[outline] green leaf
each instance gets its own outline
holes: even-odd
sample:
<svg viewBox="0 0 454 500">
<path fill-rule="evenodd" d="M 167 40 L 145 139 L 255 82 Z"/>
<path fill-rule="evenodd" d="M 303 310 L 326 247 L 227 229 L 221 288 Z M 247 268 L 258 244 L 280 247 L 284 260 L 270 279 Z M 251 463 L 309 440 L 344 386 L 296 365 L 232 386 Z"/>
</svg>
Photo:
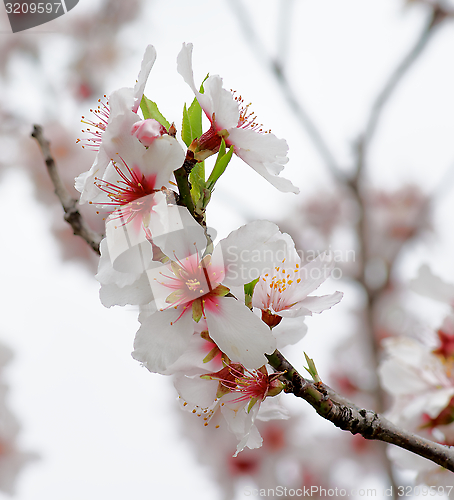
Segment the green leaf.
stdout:
<svg viewBox="0 0 454 500">
<path fill-rule="evenodd" d="M 251 413 L 250 412 L 253 406 L 257 403 L 258 399 L 256 398 L 251 398 L 249 404 L 247 408 L 247 413 Z"/>
<path fill-rule="evenodd" d="M 304 356 L 305 356 L 308 367 L 305 367 L 305 368 L 311 376 L 315 383 L 321 382 L 321 380 L 319 376 L 316 368 L 313 359 L 309 358 L 307 354 L 304 351 Z"/>
<path fill-rule="evenodd" d="M 205 183 L 205 175 L 204 162 L 199 162 L 194 166 L 189 175 L 189 179 L 191 184 L 191 195 L 195 205 L 200 198 L 204 189 L 206 188 Z"/>
<path fill-rule="evenodd" d="M 203 360 L 203 363 L 207 363 L 214 359 L 220 352 L 220 351 L 216 344 L 210 351 L 207 355 Z M 206 377 L 204 378 L 210 379 L 210 377 Z M 203 377 L 204 376 L 200 377 L 203 378 Z M 213 380 L 212 377 L 211 380 Z"/>
<path fill-rule="evenodd" d="M 219 178 L 224 172 L 226 168 L 232 157 L 234 151 L 234 147 L 232 145 L 226 153 L 226 144 L 223 138 L 221 144 L 215 164 L 207 182 L 207 188 L 212 190 L 215 184 Z"/>
<path fill-rule="evenodd" d="M 192 302 L 192 312 L 193 320 L 198 323 L 202 317 L 203 315 L 203 308 L 202 304 L 201 299 L 197 299 Z"/>
<path fill-rule="evenodd" d="M 193 139 L 202 136 L 202 108 L 195 97 L 188 110 L 188 113 L 191 124 L 191 128 L 193 135 Z"/>
<path fill-rule="evenodd" d="M 183 114 L 182 126 L 181 133 L 181 138 L 188 148 L 192 142 L 192 135 L 191 124 L 188 111 L 186 105 L 184 103 Z"/>
<path fill-rule="evenodd" d="M 259 280 L 259 278 L 257 278 L 249 283 L 244 285 L 245 300 L 245 305 L 251 309 L 252 309 L 252 298 L 255 286 Z"/>
<path fill-rule="evenodd" d="M 182 127 L 181 136 L 187 147 L 189 147 L 193 140 L 199 138 L 202 134 L 202 108 L 195 97 L 193 101 L 188 110 L 186 104 L 184 105 Z"/>
<path fill-rule="evenodd" d="M 145 119 L 154 119 L 158 121 L 162 125 L 166 128 L 167 132 L 169 130 L 170 124 L 160 112 L 156 103 L 150 100 L 144 95 L 143 96 L 140 105 L 144 118 Z"/>
</svg>

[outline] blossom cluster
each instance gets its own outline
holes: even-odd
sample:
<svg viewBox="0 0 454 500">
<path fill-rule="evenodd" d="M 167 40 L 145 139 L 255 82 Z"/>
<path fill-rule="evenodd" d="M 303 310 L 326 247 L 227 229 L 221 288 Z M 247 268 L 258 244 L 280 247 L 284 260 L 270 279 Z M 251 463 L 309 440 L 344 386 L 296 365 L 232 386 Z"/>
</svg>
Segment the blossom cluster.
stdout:
<svg viewBox="0 0 454 500">
<path fill-rule="evenodd" d="M 409 337 L 392 337 L 384 340 L 386 358 L 381 363 L 379 374 L 383 388 L 393 396 L 393 404 L 388 414 L 390 420 L 402 427 L 429 439 L 448 446 L 454 446 L 454 285 L 447 283 L 432 273 L 428 266 L 424 265 L 420 269 L 418 277 L 410 284 L 414 292 L 442 303 L 448 307 L 448 313 L 437 332 L 434 339 L 417 339 Z M 410 469 L 417 472 L 416 483 L 431 486 L 452 486 L 452 473 L 430 461 L 396 448 L 391 448 L 389 453 L 394 462 L 402 468 Z"/>
<path fill-rule="evenodd" d="M 254 421 L 288 418 L 287 412 L 276 397 L 283 389 L 280 374 L 269 367 L 267 357 L 277 349 L 298 342 L 306 332 L 304 317 L 327 310 L 341 300 L 342 292 L 321 296 L 311 295 L 329 275 L 334 265 L 332 257 L 326 252 L 308 263 L 302 261 L 291 238 L 270 221 L 254 221 L 239 228 L 215 244 L 215 231 L 206 225 L 206 210 L 216 183 L 234 154 L 281 191 L 297 193 L 299 189 L 279 175 L 287 162 L 287 143 L 259 126 L 249 108 L 236 93 L 225 89 L 219 75 L 209 76 L 199 88 L 195 85 L 192 67 L 192 44 L 184 44 L 177 58 L 177 70 L 196 96 L 189 108 L 184 107 L 181 136 L 186 148 L 178 140 L 176 126 L 165 119 L 154 102 L 143 95 L 146 82 L 156 58 L 154 46 L 147 46 L 135 87 L 119 89 L 100 102 L 92 120 L 86 119 L 88 137 L 83 145 L 98 152 L 91 169 L 76 178 L 76 187 L 81 193 L 80 202 L 94 204 L 105 216 L 105 237 L 100 245 L 101 255 L 97 277 L 101 284 L 100 297 L 104 306 L 133 305 L 138 307 L 140 327 L 135 337 L 133 356 L 151 372 L 174 376 L 182 407 L 200 417 L 206 426 L 227 428 L 238 440 L 236 454 L 246 448 L 258 448 L 263 442 Z M 216 160 L 209 176 L 205 177 L 205 159 L 216 155 Z M 202 122 L 203 113 L 209 127 L 204 132 Z"/>
</svg>

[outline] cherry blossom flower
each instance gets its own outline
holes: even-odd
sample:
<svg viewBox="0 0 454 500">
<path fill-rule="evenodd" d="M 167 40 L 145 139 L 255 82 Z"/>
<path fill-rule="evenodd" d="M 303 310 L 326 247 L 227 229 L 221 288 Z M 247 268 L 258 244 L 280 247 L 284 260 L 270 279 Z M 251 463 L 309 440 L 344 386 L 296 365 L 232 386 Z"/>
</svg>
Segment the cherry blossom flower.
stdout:
<svg viewBox="0 0 454 500">
<path fill-rule="evenodd" d="M 387 416 L 393 422 L 409 430 L 439 443 L 452 446 L 454 442 L 454 381 L 452 370 L 454 358 L 450 352 L 441 349 L 433 350 L 413 339 L 399 337 L 386 339 L 384 343 L 387 356 L 379 368 L 379 375 L 383 388 L 394 397 L 394 403 Z M 401 467 L 417 471 L 416 484 L 425 484 L 431 486 L 452 485 L 452 473 L 421 457 L 394 447 L 389 450 L 389 455 L 394 462 Z"/>
<path fill-rule="evenodd" d="M 422 415 L 425 414 L 434 419 L 448 404 L 454 393 L 454 382 L 448 365 L 438 356 L 433 353 L 430 348 L 411 338 L 398 337 L 385 339 L 383 343 L 386 355 L 378 371 L 383 388 L 395 397 L 395 402 L 389 413 L 389 417 L 394 423 L 399 424 L 406 428 L 417 428 L 422 420 Z"/>
<path fill-rule="evenodd" d="M 231 295 L 229 287 L 243 285 L 258 276 L 266 263 L 253 261 L 247 258 L 248 253 L 260 250 L 278 231 L 278 227 L 269 222 L 259 221 L 248 224 L 233 232 L 216 246 L 211 254 L 202 255 L 207 243 L 204 231 L 194 220 L 186 208 L 178 206 L 161 207 L 167 211 L 167 219 L 163 212 L 160 219 L 164 229 L 161 235 L 153 234 L 153 241 L 170 260 L 165 264 L 153 262 L 147 272 L 158 311 L 150 316 L 140 318 L 142 325 L 136 336 L 133 356 L 144 364 L 150 371 L 162 373 L 184 353 L 191 339 L 195 324 L 203 318 L 206 322 L 210 337 L 222 352 L 234 362 L 239 362 L 249 369 L 257 368 L 268 362 L 265 353 L 270 354 L 275 350 L 276 342 L 268 327 L 240 301 Z"/>
<path fill-rule="evenodd" d="M 81 193 L 80 204 L 94 199 L 99 193 L 95 178 L 102 178 L 105 171 L 115 154 L 122 150 L 122 144 L 130 138 L 132 129 L 136 122 L 141 120 L 137 113 L 149 73 L 156 59 L 156 50 L 150 44 L 146 49 L 137 82 L 133 88 L 123 88 L 115 91 L 111 94 L 107 104 L 100 100 L 100 106 L 94 111 L 95 121 L 84 121 L 95 128 L 86 130 L 91 136 L 87 143 L 98 151 L 96 158 L 90 170 L 79 175 L 76 179 L 75 187 Z"/>
<path fill-rule="evenodd" d="M 218 75 L 210 76 L 204 83 L 204 94 L 200 93 L 195 86 L 192 67 L 192 44 L 184 44 L 177 58 L 177 70 L 191 88 L 211 124 L 210 130 L 199 139 L 199 150 L 211 149 L 215 153 L 218 149 L 224 137 L 227 146 L 234 145 L 234 153 L 280 191 L 299 193 L 298 189 L 289 180 L 278 176 L 288 161 L 287 155 L 288 147 L 286 141 L 278 138 L 273 134 L 265 131 L 255 121 L 255 116 L 249 112 L 249 105 L 245 106 L 241 98 L 223 88 L 221 79 Z"/>
<path fill-rule="evenodd" d="M 307 264 L 303 266 L 299 256 L 290 237 L 286 234 L 281 234 L 280 238 L 284 246 L 279 262 L 274 262 L 271 270 L 261 276 L 254 289 L 252 300 L 252 306 L 262 309 L 262 318 L 270 327 L 274 327 L 281 321 L 282 317 L 290 318 L 300 316 L 312 315 L 312 313 L 319 313 L 330 308 L 341 300 L 343 294 L 339 292 L 323 296 L 310 296 L 309 294 L 318 288 L 329 276 L 335 264 L 328 254 L 322 254 Z"/>
<path fill-rule="evenodd" d="M 279 373 L 268 374 L 264 366 L 258 370 L 249 370 L 237 363 L 229 363 L 216 373 L 205 373 L 198 377 L 192 377 L 184 376 L 176 378 L 175 385 L 180 396 L 184 400 L 183 407 L 203 418 L 204 426 L 208 426 L 214 418 L 216 427 L 220 427 L 219 418 L 221 414 L 229 429 L 239 440 L 235 456 L 246 447 L 252 449 L 260 447 L 263 441 L 255 424 L 257 417 L 266 420 L 288 418 L 288 412 L 278 404 L 263 405 L 266 398 L 276 396 L 281 392 L 283 385 L 278 379 Z"/>
<path fill-rule="evenodd" d="M 112 156 L 111 164 L 107 168 L 102 178 L 94 177 L 94 184 L 99 190 L 89 203 L 94 203 L 110 212 L 117 211 L 115 216 L 129 221 L 139 213 L 147 213 L 153 207 L 153 194 L 160 190 L 163 186 L 167 185 L 174 170 L 180 167 L 184 160 L 184 151 L 176 140 L 167 134 L 155 139 L 146 149 L 134 136 L 127 137 Z"/>
<path fill-rule="evenodd" d="M 173 172 L 183 164 L 185 153 L 175 138 L 167 133 L 164 127 L 154 120 L 140 120 L 137 112 L 147 78 L 156 57 L 155 49 L 150 45 L 146 51 L 137 83 L 134 89 L 130 88 L 120 89 L 112 94 L 109 101 L 110 109 L 104 110 L 107 118 L 98 125 L 99 150 L 94 163 L 89 172 L 82 173 L 76 180 L 76 187 L 81 193 L 80 203 L 88 201 L 95 204 L 110 215 L 107 221 L 107 240 L 110 254 L 118 271 L 126 271 L 120 267 L 114 249 L 119 245 L 114 241 L 125 236 L 119 233 L 127 233 L 128 238 L 134 240 L 138 239 L 146 240 L 145 235 L 140 235 L 142 227 L 147 234 L 150 221 L 156 214 L 154 208 L 160 200 L 156 193 L 168 184 Z M 135 266 L 134 259 L 141 250 L 147 251 L 151 245 L 147 243 L 139 247 L 135 244 L 130 244 L 131 252 L 122 252 L 122 262 L 130 261 L 130 268 Z"/>
</svg>

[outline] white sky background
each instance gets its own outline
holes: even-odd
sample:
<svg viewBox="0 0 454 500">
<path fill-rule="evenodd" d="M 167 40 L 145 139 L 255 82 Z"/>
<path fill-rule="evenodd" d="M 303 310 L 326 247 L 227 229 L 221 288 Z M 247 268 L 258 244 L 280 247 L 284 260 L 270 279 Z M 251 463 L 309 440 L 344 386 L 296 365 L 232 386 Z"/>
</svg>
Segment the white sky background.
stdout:
<svg viewBox="0 0 454 500">
<path fill-rule="evenodd" d="M 49 213 L 34 202 L 29 183 L 22 173 L 10 169 L 0 185 L 0 203 L 5 238 L 1 249 L 2 303 L 1 340 L 16 353 L 6 372 L 11 389 L 9 404 L 23 425 L 20 442 L 23 449 L 37 452 L 42 457 L 20 474 L 17 490 L 18 500 L 123 500 L 127 498 L 153 498 L 215 500 L 221 496 L 203 468 L 196 464 L 172 408 L 175 394 L 168 378 L 150 374 L 129 356 L 137 325 L 134 311 L 103 308 L 99 301 L 97 281 L 79 265 L 61 262 L 49 231 Z M 301 188 L 300 198 L 279 193 L 240 161 L 232 163 L 217 187 L 207 220 L 223 237 L 248 219 L 288 217 L 302 196 L 330 189 L 330 179 L 320 159 L 280 93 L 277 84 L 261 66 L 255 53 L 247 44 L 227 2 L 174 0 L 149 3 L 146 17 L 121 33 L 131 60 L 110 76 L 106 94 L 121 86 L 133 86 L 145 46 L 152 42 L 159 52 L 145 94 L 157 102 L 165 117 L 179 125 L 183 101 L 191 102 L 193 94 L 176 72 L 176 57 L 182 42 L 194 42 L 194 63 L 196 82 L 209 73 L 223 76 L 227 87 L 236 89 L 251 102 L 260 122 L 290 144 L 290 161 L 283 174 Z M 351 165 L 351 149 L 366 120 L 371 103 L 391 71 L 417 38 L 426 17 L 423 7 L 406 8 L 400 0 L 294 1 L 289 50 L 285 56 L 289 78 L 341 164 Z M 454 165 L 454 72 L 453 67 L 454 23 L 446 23 L 398 88 L 381 121 L 369 158 L 368 173 L 376 186 L 396 188 L 412 179 L 427 192 L 437 189 L 446 172 Z M 454 283 L 452 220 L 452 176 L 436 214 L 436 226 L 445 230 L 435 238 L 414 246 L 408 265 L 402 271 L 412 277 L 423 260 Z M 33 81 L 18 70 L 16 88 L 10 91 L 9 101 L 22 108 L 31 123 L 47 119 L 52 112 L 77 132 L 84 109 L 61 108 L 39 101 L 41 81 Z M 269 51 L 276 52 L 278 0 L 246 1 L 252 22 Z M 310 329 L 303 346 L 323 369 L 322 346 L 331 343 L 328 333 L 338 316 L 332 311 L 309 321 Z M 56 90 L 64 96 L 56 61 L 64 61 L 64 33 L 39 34 L 40 43 L 48 44 L 49 59 L 43 61 L 43 79 L 53 77 Z M 81 0 L 73 12 L 90 7 L 88 0 Z M 343 313 L 347 313 L 351 300 L 346 296 Z M 336 289 L 340 283 L 333 283 L 325 289 Z"/>
</svg>

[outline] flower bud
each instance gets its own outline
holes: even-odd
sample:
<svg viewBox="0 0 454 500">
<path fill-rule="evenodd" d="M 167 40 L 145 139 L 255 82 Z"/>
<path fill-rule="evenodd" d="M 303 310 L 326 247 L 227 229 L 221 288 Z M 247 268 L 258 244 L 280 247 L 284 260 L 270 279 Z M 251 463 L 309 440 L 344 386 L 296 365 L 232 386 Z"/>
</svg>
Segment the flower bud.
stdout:
<svg viewBox="0 0 454 500">
<path fill-rule="evenodd" d="M 147 120 L 142 120 L 135 123 L 134 124 L 131 130 L 131 135 L 135 136 L 145 147 L 149 147 L 153 142 L 156 138 L 160 137 L 167 132 L 164 126 L 161 125 L 157 120 L 151 119 L 145 119 Z"/>
</svg>

